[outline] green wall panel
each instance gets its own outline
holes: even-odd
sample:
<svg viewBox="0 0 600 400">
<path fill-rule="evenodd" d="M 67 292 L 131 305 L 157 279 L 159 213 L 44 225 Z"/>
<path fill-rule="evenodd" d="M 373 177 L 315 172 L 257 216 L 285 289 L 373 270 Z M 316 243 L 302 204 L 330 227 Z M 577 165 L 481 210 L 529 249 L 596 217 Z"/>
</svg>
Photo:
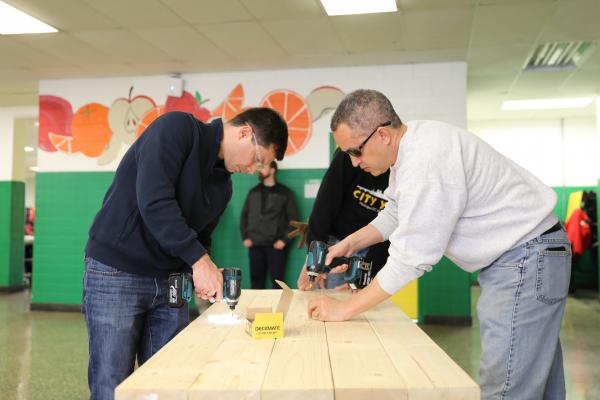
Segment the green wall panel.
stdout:
<svg viewBox="0 0 600 400">
<path fill-rule="evenodd" d="M 78 173 L 39 173 L 37 177 L 37 205 L 36 236 L 34 258 L 33 303 L 80 304 L 83 272 L 83 252 L 90 224 L 101 203 L 103 196 L 113 177 L 113 172 L 82 172 Z M 419 320 L 439 316 L 465 318 L 470 318 L 470 274 L 466 273 L 444 258 L 430 273 L 426 273 L 419 281 Z M 220 267 L 240 267 L 243 271 L 243 287 L 250 287 L 247 250 L 242 246 L 239 230 L 239 217 L 247 192 L 258 182 L 256 176 L 233 175 L 234 196 L 213 235 L 213 258 Z M 296 194 L 301 220 L 307 221 L 314 199 L 305 199 L 303 195 L 305 181 L 313 179 L 321 179 L 325 169 L 303 169 L 299 170 L 280 170 L 278 176 L 279 181 L 290 187 Z M 296 249 L 297 239 L 292 244 L 288 258 L 285 279 L 293 288 L 305 257 L 305 249 Z M 0 188 L 0 210 L 6 210 L 8 206 L 7 195 L 23 198 L 23 187 L 8 190 L 5 182 Z M 563 200 L 571 191 L 595 189 L 590 187 L 556 189 L 559 194 L 559 202 L 556 209 L 559 215 L 563 215 L 566 208 Z M 13 259 L 21 258 L 14 262 L 22 265 L 22 242 L 13 249 Z M 22 221 L 23 209 L 21 204 L 21 209 L 10 213 L 16 225 L 15 215 L 19 214 L 19 235 L 22 236 Z M 0 234 L 0 243 L 6 242 L 6 228 Z M 22 267 L 14 270 L 22 274 Z M 23 279 L 16 275 L 9 279 Z"/>
<path fill-rule="evenodd" d="M 0 288 L 14 288 L 23 285 L 24 246 L 24 222 L 25 218 L 24 209 L 24 182 L 14 181 L 0 181 Z"/>
<path fill-rule="evenodd" d="M 36 235 L 34 256 L 32 302 L 44 304 L 81 304 L 81 299 L 83 268 L 83 254 L 89 227 L 101 204 L 105 192 L 112 180 L 113 172 L 82 172 L 80 173 L 39 173 L 37 177 L 36 197 Z M 256 176 L 233 175 L 234 195 L 213 235 L 213 257 L 219 266 L 236 266 L 243 269 L 243 279 L 244 287 L 249 287 L 249 279 L 247 250 L 242 246 L 239 230 L 239 215 L 248 190 L 258 182 Z M 305 179 L 321 179 L 324 169 L 311 169 L 309 170 L 283 170 L 278 173 L 279 179 L 295 191 L 301 219 L 306 220 L 312 208 L 313 199 L 303 199 Z M 288 268 L 286 274 L 286 281 L 295 287 L 297 275 L 304 261 L 305 250 L 295 248 L 296 240 L 288 258 Z"/>
<path fill-rule="evenodd" d="M 32 303 L 57 304 L 81 304 L 84 248 L 87 240 L 89 227 L 101 204 L 105 192 L 112 180 L 113 172 L 77 172 L 75 173 L 38 173 L 36 179 L 36 216 L 35 235 L 32 292 Z"/>
<path fill-rule="evenodd" d="M 433 267 L 432 271 L 423 275 L 418 282 L 418 318 L 419 322 L 426 322 L 436 320 L 439 322 L 451 322 L 461 324 L 469 324 L 471 319 L 470 274 L 461 269 L 444 256 L 441 261 Z"/>
</svg>

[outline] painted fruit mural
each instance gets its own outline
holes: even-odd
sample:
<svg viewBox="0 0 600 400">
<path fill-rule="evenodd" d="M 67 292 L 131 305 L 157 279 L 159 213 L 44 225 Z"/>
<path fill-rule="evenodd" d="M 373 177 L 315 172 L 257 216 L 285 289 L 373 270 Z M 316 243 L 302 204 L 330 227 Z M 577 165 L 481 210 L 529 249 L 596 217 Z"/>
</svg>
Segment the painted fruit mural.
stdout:
<svg viewBox="0 0 600 400">
<path fill-rule="evenodd" d="M 229 121 L 239 113 L 245 110 L 247 108 L 241 108 L 244 101 L 244 90 L 242 85 L 238 84 L 229 94 L 226 99 L 215 108 L 212 112 L 213 118 L 222 118 L 224 122 Z"/>
<path fill-rule="evenodd" d="M 300 151 L 309 141 L 311 134 L 312 123 L 310 111 L 303 97 L 291 90 L 275 90 L 266 95 L 259 105 L 262 107 L 268 107 L 278 111 L 285 120 L 288 126 L 288 144 L 285 155 L 290 156 Z"/>
<path fill-rule="evenodd" d="M 105 149 L 97 160 L 97 165 L 105 165 L 111 162 L 117 158 L 123 144 L 130 145 L 135 141 L 138 126 L 141 121 L 143 116 L 150 110 L 155 107 L 155 103 L 150 97 L 143 95 L 138 95 L 132 98 L 132 94 L 134 87 L 132 86 L 129 90 L 128 98 L 122 97 L 117 99 L 111 104 L 108 114 L 108 122 L 112 135 Z"/>
<path fill-rule="evenodd" d="M 195 91 L 195 96 L 185 90 L 181 97 L 168 96 L 165 106 L 165 112 L 178 111 L 189 112 L 202 122 L 208 122 L 211 116 L 211 111 L 201 105 L 209 101 L 209 99 L 203 100 L 199 92 Z"/>
<path fill-rule="evenodd" d="M 136 138 L 139 138 L 144 132 L 147 127 L 157 118 L 162 115 L 166 112 L 164 106 L 156 106 L 149 110 L 142 118 L 140 122 L 136 131 Z"/>
<path fill-rule="evenodd" d="M 71 131 L 73 139 L 82 153 L 89 157 L 98 157 L 105 149 L 110 139 L 112 133 L 108 123 L 108 116 L 109 108 L 98 103 L 90 103 L 81 107 L 73 116 L 71 123 Z"/>
<path fill-rule="evenodd" d="M 39 95 L 39 116 L 38 139 L 38 145 L 40 149 L 49 152 L 53 152 L 57 151 L 49 136 L 51 134 L 63 136 L 71 136 L 71 122 L 73 114 L 71 104 L 66 100 L 57 96 L 49 95 Z"/>
<path fill-rule="evenodd" d="M 204 122 L 220 117 L 225 123 L 247 109 L 244 105 L 245 93 L 241 83 L 236 85 L 222 102 L 211 111 L 205 105 L 210 99 L 203 99 L 199 91 L 195 91 L 195 96 L 185 90 L 181 97 L 168 96 L 164 105 L 159 105 L 151 98 L 143 94 L 133 95 L 134 86 L 129 88 L 128 96 L 115 99 L 109 107 L 94 102 L 83 105 L 73 114 L 71 104 L 65 99 L 51 95 L 41 95 L 39 99 L 39 146 L 42 151 L 70 154 L 79 153 L 95 159 L 98 165 L 106 165 L 117 159 L 123 147 L 131 145 L 155 119 L 169 111 L 181 111 L 191 113 L 198 119 Z M 310 92 L 306 99 L 296 92 L 288 89 L 280 89 L 269 92 L 260 102 L 259 106 L 272 108 L 280 113 L 288 125 L 289 138 L 286 156 L 292 156 L 302 150 L 310 140 L 312 132 L 312 122 L 323 117 L 327 111 L 335 109 L 345 94 L 340 89 L 330 86 L 321 86 Z"/>
</svg>

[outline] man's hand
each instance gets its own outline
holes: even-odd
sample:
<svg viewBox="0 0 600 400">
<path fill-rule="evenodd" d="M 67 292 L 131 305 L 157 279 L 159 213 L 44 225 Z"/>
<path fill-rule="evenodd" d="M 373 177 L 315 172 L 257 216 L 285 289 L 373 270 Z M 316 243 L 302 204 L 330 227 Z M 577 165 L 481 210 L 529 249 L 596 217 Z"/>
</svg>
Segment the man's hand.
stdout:
<svg viewBox="0 0 600 400">
<path fill-rule="evenodd" d="M 252 247 L 253 243 L 251 239 L 247 238 L 248 239 L 244 239 L 243 242 L 244 247 L 248 248 Z"/>
<path fill-rule="evenodd" d="M 193 280 L 196 294 L 204 300 L 207 300 L 213 303 L 222 299 L 223 289 L 223 279 L 222 270 L 218 269 L 207 254 L 205 254 L 192 266 L 193 276 Z"/>
<path fill-rule="evenodd" d="M 325 280 L 327 279 L 328 273 L 324 273 L 320 274 L 314 281 L 313 285 L 311 287 L 310 280 L 306 268 L 306 264 L 304 264 L 302 268 L 299 276 L 297 281 L 297 285 L 299 289 L 304 291 L 311 290 L 315 285 L 321 288 L 325 288 Z M 347 264 L 343 264 L 335 267 L 329 273 L 338 273 L 343 272 L 347 270 L 348 266 Z M 335 288 L 337 290 L 344 290 L 349 288 L 347 284 L 343 284 Z"/>
<path fill-rule="evenodd" d="M 310 283 L 308 275 L 306 269 L 306 264 L 304 264 L 302 268 L 299 276 L 297 281 L 297 285 L 299 289 L 304 291 L 309 290 L 310 290 Z"/>
<path fill-rule="evenodd" d="M 321 321 L 345 321 L 351 317 L 348 307 L 348 301 L 344 302 L 322 295 L 321 295 L 309 301 L 308 310 L 308 314 L 309 318 L 317 319 Z"/>
<path fill-rule="evenodd" d="M 330 265 L 334 258 L 343 257 L 351 257 L 353 250 L 348 239 L 348 237 L 334 245 L 329 247 L 327 253 L 325 261 L 325 265 Z M 336 268 L 331 272 L 341 272 L 347 270 L 347 264 L 345 268 L 341 271 Z"/>
<path fill-rule="evenodd" d="M 277 250 L 282 250 L 284 249 L 286 244 L 281 240 L 277 240 L 273 245 L 273 247 Z"/>
</svg>

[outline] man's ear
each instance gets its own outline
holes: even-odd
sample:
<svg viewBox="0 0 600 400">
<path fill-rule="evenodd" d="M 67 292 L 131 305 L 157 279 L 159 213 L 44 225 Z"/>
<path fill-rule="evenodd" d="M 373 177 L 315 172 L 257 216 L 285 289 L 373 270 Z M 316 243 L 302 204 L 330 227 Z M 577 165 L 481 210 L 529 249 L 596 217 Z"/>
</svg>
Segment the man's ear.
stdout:
<svg viewBox="0 0 600 400">
<path fill-rule="evenodd" d="M 388 127 L 381 127 L 376 134 L 383 143 L 387 145 L 387 144 L 391 143 L 391 133 Z"/>
<path fill-rule="evenodd" d="M 244 126 L 239 127 L 238 134 L 238 139 L 242 139 L 248 137 L 252 135 L 252 129 L 251 127 L 247 125 L 242 125 Z"/>
</svg>

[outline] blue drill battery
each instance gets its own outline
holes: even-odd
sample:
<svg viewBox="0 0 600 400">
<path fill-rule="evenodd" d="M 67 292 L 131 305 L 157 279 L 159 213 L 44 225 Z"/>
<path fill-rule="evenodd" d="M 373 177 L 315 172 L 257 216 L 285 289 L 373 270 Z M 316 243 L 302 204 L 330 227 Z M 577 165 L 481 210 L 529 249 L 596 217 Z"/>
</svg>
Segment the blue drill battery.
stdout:
<svg viewBox="0 0 600 400">
<path fill-rule="evenodd" d="M 179 308 L 192 299 L 193 291 L 193 283 L 190 273 L 180 273 L 169 274 L 168 285 L 169 290 L 168 297 L 168 304 L 170 307 Z"/>
</svg>

